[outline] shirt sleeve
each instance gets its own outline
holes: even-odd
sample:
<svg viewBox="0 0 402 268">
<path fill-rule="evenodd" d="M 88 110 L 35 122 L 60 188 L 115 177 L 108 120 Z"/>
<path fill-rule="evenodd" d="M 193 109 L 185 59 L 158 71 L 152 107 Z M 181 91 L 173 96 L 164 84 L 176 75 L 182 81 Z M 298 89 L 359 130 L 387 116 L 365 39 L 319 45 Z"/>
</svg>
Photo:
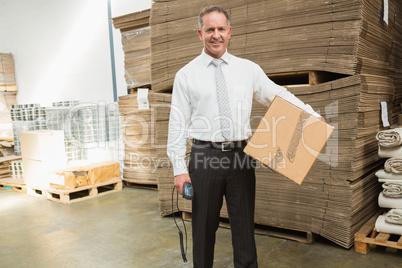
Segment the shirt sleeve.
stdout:
<svg viewBox="0 0 402 268">
<path fill-rule="evenodd" d="M 188 173 L 186 161 L 185 161 L 187 142 L 187 126 L 191 113 L 189 97 L 184 75 L 178 72 L 175 78 L 173 87 L 171 107 L 170 114 L 168 135 L 167 154 L 173 166 L 174 176 Z"/>
<path fill-rule="evenodd" d="M 306 104 L 285 88 L 276 84 L 271 80 L 267 76 L 260 66 L 256 65 L 257 71 L 253 74 L 256 76 L 254 80 L 254 99 L 264 105 L 269 106 L 275 97 L 278 96 L 311 114 L 312 115 L 319 118 L 321 115 L 314 111 L 310 105 Z"/>
</svg>

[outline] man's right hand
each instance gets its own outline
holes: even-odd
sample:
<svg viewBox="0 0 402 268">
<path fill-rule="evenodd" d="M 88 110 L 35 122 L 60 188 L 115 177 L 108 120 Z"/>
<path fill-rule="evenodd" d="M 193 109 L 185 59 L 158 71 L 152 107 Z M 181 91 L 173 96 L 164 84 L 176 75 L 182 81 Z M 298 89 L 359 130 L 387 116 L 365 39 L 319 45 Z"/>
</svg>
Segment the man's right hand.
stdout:
<svg viewBox="0 0 402 268">
<path fill-rule="evenodd" d="M 176 176 L 175 177 L 175 181 L 174 181 L 176 189 L 179 194 L 182 194 L 183 186 L 186 182 L 190 182 L 191 184 L 191 180 L 189 174 L 181 174 Z"/>
</svg>

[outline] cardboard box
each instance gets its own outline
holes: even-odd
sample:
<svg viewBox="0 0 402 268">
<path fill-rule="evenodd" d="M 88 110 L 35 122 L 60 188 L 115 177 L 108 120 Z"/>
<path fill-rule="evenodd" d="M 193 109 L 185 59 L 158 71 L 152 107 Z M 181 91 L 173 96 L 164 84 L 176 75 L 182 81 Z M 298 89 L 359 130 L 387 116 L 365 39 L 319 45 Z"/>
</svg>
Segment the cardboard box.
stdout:
<svg viewBox="0 0 402 268">
<path fill-rule="evenodd" d="M 87 168 L 88 168 L 87 172 L 88 180 L 91 184 L 95 184 L 105 182 L 120 176 L 120 166 L 118 162 L 112 161 L 105 161 L 103 162 L 95 163 L 88 166 Z"/>
<path fill-rule="evenodd" d="M 67 159 L 65 151 L 64 138 L 64 131 L 46 130 L 35 130 L 37 131 L 20 132 L 21 153 L 24 173 L 24 181 L 28 187 L 38 189 L 46 189 L 50 187 L 49 182 L 55 171 L 65 168 L 67 165 Z"/>
<path fill-rule="evenodd" d="M 115 178 L 120 177 L 120 166 L 118 162 L 112 161 L 104 161 L 83 166 L 69 167 L 55 173 L 52 178 L 50 182 L 50 186 L 51 188 L 67 190 L 72 189 L 83 186 L 97 184 L 111 180 Z"/>
<path fill-rule="evenodd" d="M 281 174 L 299 184 L 301 184 L 313 164 L 330 136 L 334 128 L 317 118 L 279 97 L 275 97 L 264 117 L 244 150 L 244 152 Z"/>
<path fill-rule="evenodd" d="M 49 181 L 50 183 L 50 188 L 64 190 L 69 190 L 88 185 L 88 177 L 86 176 L 75 175 L 74 171 L 65 170 L 65 171 L 56 172 L 54 175 L 52 175 Z"/>
</svg>

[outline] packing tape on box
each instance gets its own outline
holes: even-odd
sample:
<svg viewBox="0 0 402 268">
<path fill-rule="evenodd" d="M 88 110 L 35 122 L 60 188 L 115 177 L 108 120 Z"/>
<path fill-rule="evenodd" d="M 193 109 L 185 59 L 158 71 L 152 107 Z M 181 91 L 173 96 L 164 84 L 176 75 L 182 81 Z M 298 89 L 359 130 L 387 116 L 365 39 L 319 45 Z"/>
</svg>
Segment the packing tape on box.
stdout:
<svg viewBox="0 0 402 268">
<path fill-rule="evenodd" d="M 294 130 L 292 138 L 286 155 L 290 162 L 294 162 L 295 157 L 297 149 L 303 134 L 303 131 L 307 121 L 311 115 L 305 111 L 301 111 L 297 124 Z"/>
<path fill-rule="evenodd" d="M 271 160 L 268 165 L 269 167 L 275 170 L 276 169 L 281 168 L 281 165 L 285 165 L 285 164 L 282 151 L 279 146 L 277 150 L 277 151 L 273 158 Z"/>
</svg>

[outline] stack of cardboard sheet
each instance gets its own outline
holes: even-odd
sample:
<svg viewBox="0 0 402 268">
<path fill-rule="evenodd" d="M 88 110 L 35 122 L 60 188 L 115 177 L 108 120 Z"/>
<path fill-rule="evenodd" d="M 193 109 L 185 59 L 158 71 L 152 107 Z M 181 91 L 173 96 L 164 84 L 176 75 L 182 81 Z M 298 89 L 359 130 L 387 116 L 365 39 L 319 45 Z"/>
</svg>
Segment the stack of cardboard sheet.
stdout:
<svg viewBox="0 0 402 268">
<path fill-rule="evenodd" d="M 0 91 L 17 91 L 15 75 L 14 68 L 14 62 L 13 55 L 10 53 L 0 53 Z"/>
<path fill-rule="evenodd" d="M 396 15 L 391 22 L 392 45 L 390 56 L 390 61 L 389 76 L 393 79 L 395 88 L 392 116 L 393 122 L 398 122 L 398 116 L 401 112 L 402 94 L 402 42 L 401 38 L 402 34 L 402 17 Z M 392 9 L 392 14 L 397 14 L 401 12 L 402 8 L 402 2 L 398 1 L 392 1 L 391 5 Z"/>
<path fill-rule="evenodd" d="M 14 105 L 17 104 L 16 92 L 0 92 L 0 106 L 2 107 L 0 110 L 0 135 L 1 147 L 9 148 L 12 147 L 14 138 L 13 137 L 13 130 L 11 110 Z M 4 152 L 1 148 L 0 151 Z M 2 154 L 5 155 L 7 154 Z"/>
<path fill-rule="evenodd" d="M 10 155 L 6 152 L 13 152 L 13 130 L 11 116 L 11 111 L 12 105 L 17 104 L 16 97 L 17 91 L 14 68 L 14 61 L 13 57 L 11 53 L 0 53 L 0 117 L 0 147 L 1 155 Z"/>
<path fill-rule="evenodd" d="M 157 166 L 157 181 L 158 187 L 159 209 L 161 216 L 171 215 L 172 211 L 172 188 L 174 184 L 174 179 L 172 165 L 167 155 L 167 149 L 168 129 L 171 101 L 171 94 L 163 94 L 164 98 L 164 102 L 159 104 L 164 106 L 164 111 L 166 114 L 157 117 L 155 122 L 156 138 L 156 145 L 157 158 L 159 162 Z"/>
<path fill-rule="evenodd" d="M 121 121 L 121 125 L 125 150 L 123 174 L 123 180 L 133 183 L 142 184 L 157 185 L 158 181 L 157 174 L 158 167 L 169 164 L 166 157 L 162 160 L 158 155 L 158 150 L 164 150 L 166 155 L 166 142 L 162 142 L 160 148 L 157 143 L 158 135 L 160 139 L 166 139 L 167 135 L 167 124 L 169 116 L 171 94 L 149 93 L 148 96 L 149 108 L 141 109 L 138 104 L 137 94 L 131 94 L 120 97 L 118 102 Z M 160 125 L 158 131 L 155 127 L 159 121 Z"/>
<path fill-rule="evenodd" d="M 176 72 L 188 62 L 201 53 L 202 45 L 196 33 L 197 25 L 197 16 L 204 6 L 218 3 L 230 13 L 233 30 L 228 50 L 234 55 L 250 59 L 260 65 L 266 73 L 275 73 L 306 70 L 318 70 L 351 75 L 362 73 L 380 75 L 388 75 L 388 67 L 389 53 L 393 45 L 393 40 L 389 30 L 394 25 L 393 8 L 390 9 L 389 26 L 382 22 L 382 0 L 367 1 L 359 0 L 337 0 L 329 1 L 323 0 L 291 1 L 281 2 L 256 0 L 250 1 L 194 1 L 190 3 L 183 0 L 172 1 L 156 0 L 153 5 L 150 23 L 152 28 L 151 36 L 152 64 L 152 85 L 154 90 L 161 91 L 171 88 Z"/>
<path fill-rule="evenodd" d="M 151 74 L 150 67 L 151 59 L 150 36 L 150 27 L 149 25 L 150 9 L 139 12 L 133 13 L 119 17 L 113 18 L 114 28 L 120 29 L 123 48 L 125 55 L 125 77 L 128 87 L 132 88 L 145 87 L 143 86 L 149 87 L 151 83 Z"/>
<path fill-rule="evenodd" d="M 12 190 L 18 192 L 22 192 L 26 193 L 25 184 L 22 174 L 22 161 L 20 156 L 9 155 L 9 156 L 0 157 L 0 189 Z"/>
<path fill-rule="evenodd" d="M 11 163 L 12 162 L 20 160 L 21 160 L 21 157 L 11 155 L 13 156 L 8 156 L 0 157 L 0 179 L 8 178 L 9 179 L 12 177 L 11 166 L 10 167 Z"/>
<path fill-rule="evenodd" d="M 400 111 L 402 76 L 401 46 L 402 40 L 401 20 L 402 4 L 395 0 L 389 0 L 389 7 L 383 7 L 383 0 L 334 0 L 330 1 L 316 0 L 299 1 L 295 0 L 282 2 L 255 0 L 242 1 L 176 1 L 154 0 L 151 17 L 152 79 L 153 90 L 160 91 L 171 89 L 176 72 L 187 63 L 201 53 L 202 45 L 196 34 L 198 13 L 207 5 L 218 4 L 230 13 L 233 30 L 228 52 L 255 62 L 277 83 L 275 74 L 311 71 L 318 71 L 321 77 L 317 83 L 294 83 L 292 76 L 285 76 L 279 83 L 285 86 L 302 100 L 308 103 L 336 128 L 326 146 L 304 181 L 300 186 L 263 166 L 257 167 L 256 223 L 311 231 L 347 248 L 352 246 L 354 233 L 378 210 L 377 199 L 379 188 L 373 173 L 384 163 L 378 156 L 375 135 L 382 128 L 380 101 L 387 101 L 389 117 L 392 125 Z M 267 108 L 259 104 L 254 104 L 251 123 L 254 129 Z M 159 179 L 170 184 L 166 191 L 159 191 L 160 196 L 170 196 L 173 183 L 173 176 L 170 170 Z M 181 199 L 179 206 L 181 210 L 191 212 L 191 202 Z M 220 216 L 227 217 L 225 206 Z M 388 18 L 384 17 L 384 10 L 388 10 Z M 160 213 L 167 216 L 166 210 Z"/>
</svg>

